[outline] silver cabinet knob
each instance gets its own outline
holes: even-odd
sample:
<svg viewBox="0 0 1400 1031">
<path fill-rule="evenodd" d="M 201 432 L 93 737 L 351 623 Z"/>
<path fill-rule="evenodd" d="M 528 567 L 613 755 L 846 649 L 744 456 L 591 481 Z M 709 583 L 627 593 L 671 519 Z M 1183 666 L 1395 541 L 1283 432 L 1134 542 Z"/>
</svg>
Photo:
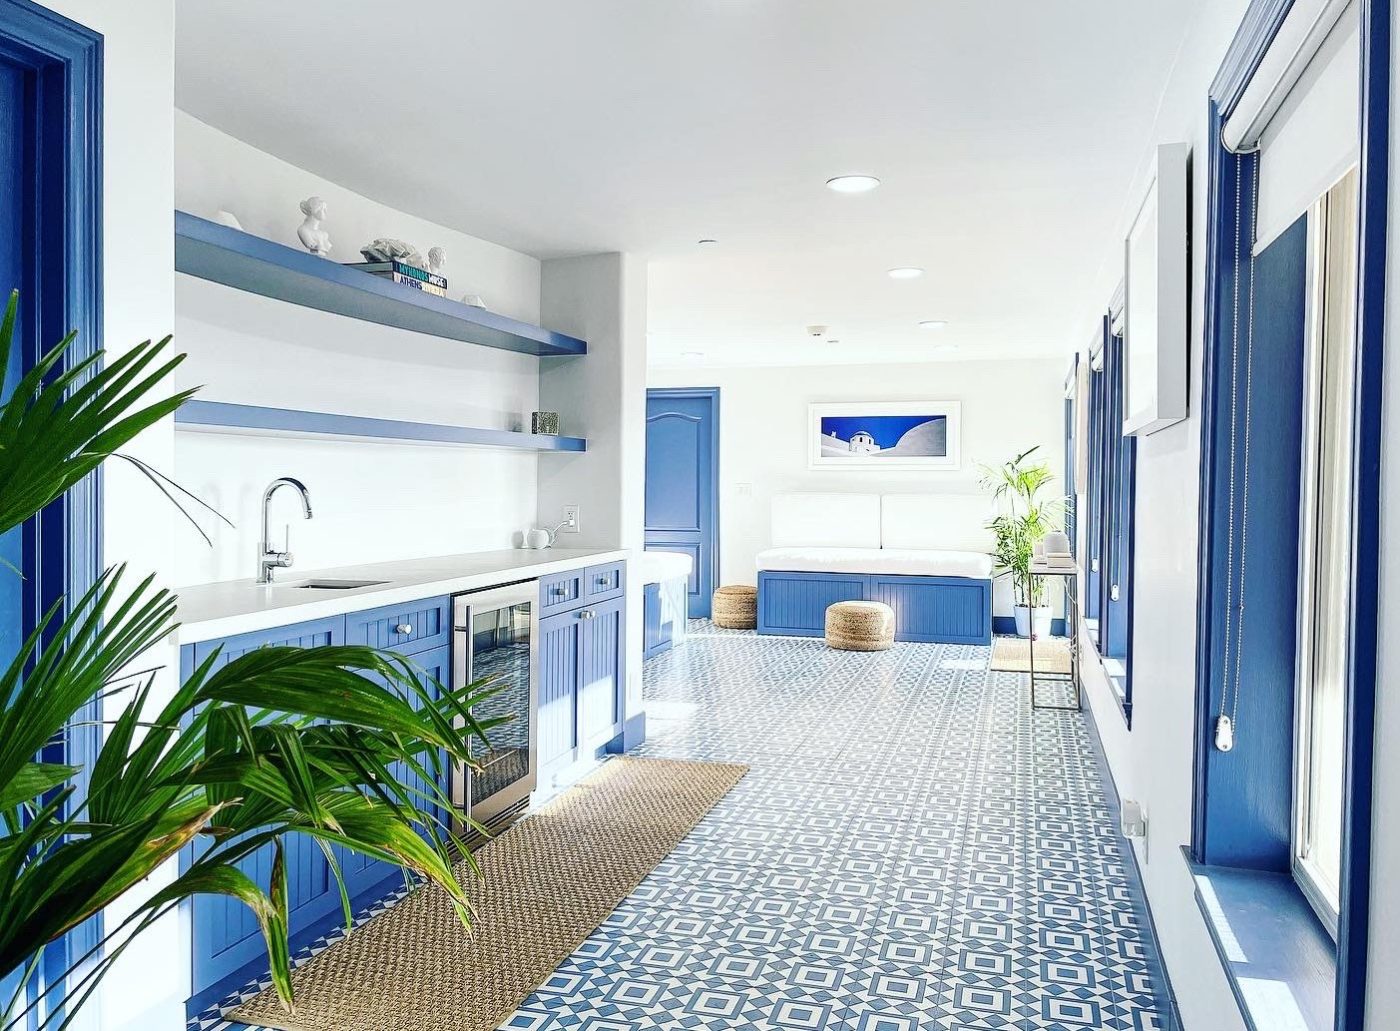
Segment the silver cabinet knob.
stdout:
<svg viewBox="0 0 1400 1031">
<path fill-rule="evenodd" d="M 589 620 L 596 618 L 597 614 L 596 611 L 585 609 L 579 612 L 579 618 Z"/>
<path fill-rule="evenodd" d="M 605 587 L 611 585 L 611 578 L 608 576 L 600 576 L 596 578 L 596 585 Z"/>
<path fill-rule="evenodd" d="M 404 635 L 412 634 L 414 630 L 413 624 L 403 623 L 395 625 L 395 631 L 397 634 Z"/>
<path fill-rule="evenodd" d="M 562 596 L 566 594 L 566 589 L 561 585 L 559 586 L 555 586 L 550 589 L 550 594 L 553 596 Z"/>
</svg>

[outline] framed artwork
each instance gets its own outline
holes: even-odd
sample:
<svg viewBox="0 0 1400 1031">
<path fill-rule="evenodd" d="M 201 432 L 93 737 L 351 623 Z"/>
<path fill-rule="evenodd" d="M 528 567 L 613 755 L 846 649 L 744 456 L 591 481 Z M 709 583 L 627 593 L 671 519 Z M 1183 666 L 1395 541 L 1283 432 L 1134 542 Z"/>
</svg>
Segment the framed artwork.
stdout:
<svg viewBox="0 0 1400 1031">
<path fill-rule="evenodd" d="M 945 401 L 856 402 L 818 403 L 809 405 L 809 468 L 819 470 L 909 470 L 946 471 L 960 468 L 960 402 Z"/>
<path fill-rule="evenodd" d="M 1187 361 L 1189 326 L 1188 291 L 1188 144 L 1158 146 L 1151 182 L 1129 230 L 1125 243 L 1124 329 L 1124 435 L 1145 435 L 1187 418 Z"/>
</svg>

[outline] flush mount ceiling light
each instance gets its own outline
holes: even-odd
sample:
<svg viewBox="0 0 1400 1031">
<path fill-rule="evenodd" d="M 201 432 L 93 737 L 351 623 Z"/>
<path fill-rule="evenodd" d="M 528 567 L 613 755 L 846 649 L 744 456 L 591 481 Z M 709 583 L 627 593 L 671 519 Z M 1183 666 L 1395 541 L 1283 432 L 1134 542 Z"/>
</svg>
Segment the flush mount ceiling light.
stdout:
<svg viewBox="0 0 1400 1031">
<path fill-rule="evenodd" d="M 919 328 L 926 330 L 940 330 L 945 329 L 948 325 L 947 320 L 926 320 L 918 323 Z"/>
<path fill-rule="evenodd" d="M 826 185 L 829 189 L 841 193 L 863 193 L 874 189 L 880 185 L 880 180 L 874 176 L 866 175 L 842 175 L 827 180 Z"/>
<path fill-rule="evenodd" d="M 914 279 L 923 275 L 925 270 L 919 267 L 896 267 L 888 270 L 888 274 L 890 278 L 898 280 Z"/>
</svg>

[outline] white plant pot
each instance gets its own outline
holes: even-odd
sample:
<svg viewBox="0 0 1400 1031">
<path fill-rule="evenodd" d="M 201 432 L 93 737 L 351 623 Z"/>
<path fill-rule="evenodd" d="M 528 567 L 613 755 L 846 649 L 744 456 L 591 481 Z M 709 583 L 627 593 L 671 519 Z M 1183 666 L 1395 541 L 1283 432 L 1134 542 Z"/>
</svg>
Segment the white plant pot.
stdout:
<svg viewBox="0 0 1400 1031">
<path fill-rule="evenodd" d="M 1029 606 L 1015 605 L 1014 612 L 1017 637 L 1029 637 L 1033 623 L 1035 639 L 1042 639 L 1050 636 L 1052 623 L 1051 608 L 1047 606 L 1037 606 L 1032 610 Z"/>
</svg>

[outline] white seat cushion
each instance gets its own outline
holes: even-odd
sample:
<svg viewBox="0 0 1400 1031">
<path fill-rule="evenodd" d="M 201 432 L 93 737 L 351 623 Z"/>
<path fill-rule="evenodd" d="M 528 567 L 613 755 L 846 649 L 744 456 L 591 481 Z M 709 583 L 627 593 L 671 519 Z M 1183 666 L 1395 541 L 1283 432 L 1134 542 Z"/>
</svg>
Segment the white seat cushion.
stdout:
<svg viewBox="0 0 1400 1031">
<path fill-rule="evenodd" d="M 989 552 L 995 547 L 994 537 L 986 524 L 994 514 L 993 500 L 987 495 L 947 494 L 917 494 L 905 495 L 887 494 L 882 497 L 881 526 L 881 544 L 886 549 L 935 550 Z"/>
<path fill-rule="evenodd" d="M 659 583 L 674 579 L 688 579 L 691 573 L 693 563 L 690 555 L 681 553 L 647 550 L 636 556 L 636 563 L 642 584 Z"/>
<path fill-rule="evenodd" d="M 972 551 L 954 551 L 919 549 L 887 549 L 820 547 L 783 547 L 769 549 L 759 553 L 756 560 L 759 571 L 941 576 L 989 579 L 993 568 L 993 558 L 988 554 Z"/>
<path fill-rule="evenodd" d="M 771 542 L 774 547 L 833 547 L 878 549 L 880 545 L 880 496 L 872 494 L 806 493 L 780 493 L 772 498 Z"/>
</svg>

